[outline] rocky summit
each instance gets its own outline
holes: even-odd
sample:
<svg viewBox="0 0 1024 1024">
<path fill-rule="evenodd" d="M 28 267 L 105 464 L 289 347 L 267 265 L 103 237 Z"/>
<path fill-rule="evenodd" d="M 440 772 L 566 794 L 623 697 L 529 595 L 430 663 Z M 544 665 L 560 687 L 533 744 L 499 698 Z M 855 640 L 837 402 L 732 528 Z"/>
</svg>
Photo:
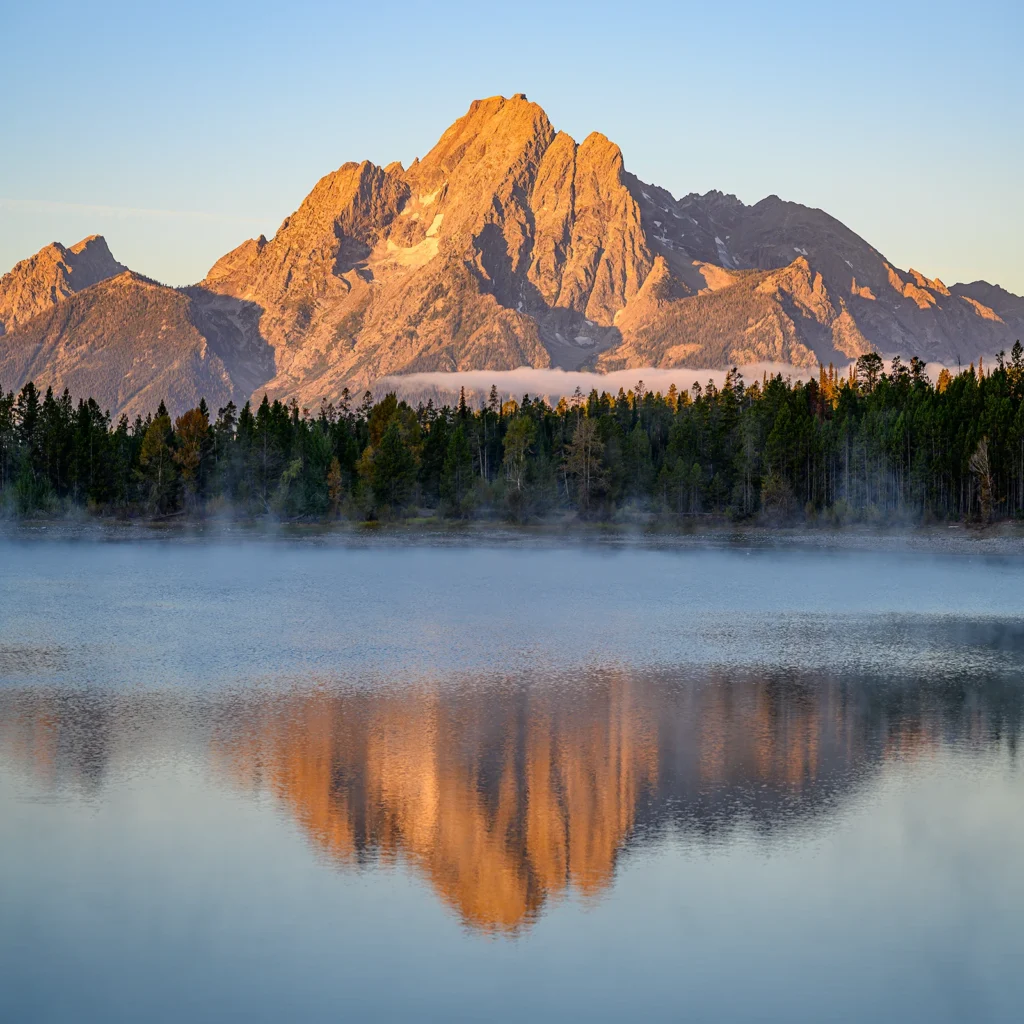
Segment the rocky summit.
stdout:
<svg viewBox="0 0 1024 1024">
<path fill-rule="evenodd" d="M 197 286 L 174 290 L 125 271 L 98 236 L 67 249 L 55 243 L 16 266 L 0 284 L 0 384 L 16 387 L 28 379 L 95 395 L 115 413 L 139 411 L 163 398 L 176 410 L 206 396 L 210 406 L 264 392 L 311 407 L 387 376 L 422 371 L 503 370 L 525 366 L 599 370 L 682 366 L 711 368 L 768 361 L 803 367 L 849 360 L 870 350 L 956 365 L 1009 348 L 1024 332 L 1024 300 L 986 282 L 952 286 L 891 264 L 877 250 L 828 214 L 771 196 L 752 206 L 718 192 L 677 197 L 628 173 L 619 147 L 597 132 L 578 142 L 553 127 L 541 107 L 519 95 L 475 101 L 426 156 L 409 166 L 348 163 L 321 179 L 272 239 L 250 239 L 220 259 Z"/>
<path fill-rule="evenodd" d="M 88 287 L 122 272 L 127 269 L 113 258 L 105 240 L 99 236 L 91 236 L 68 248 L 55 242 L 45 247 L 33 256 L 20 262 L 0 279 L 0 335 L 28 321 L 38 314 L 49 310 L 60 301 Z"/>
</svg>

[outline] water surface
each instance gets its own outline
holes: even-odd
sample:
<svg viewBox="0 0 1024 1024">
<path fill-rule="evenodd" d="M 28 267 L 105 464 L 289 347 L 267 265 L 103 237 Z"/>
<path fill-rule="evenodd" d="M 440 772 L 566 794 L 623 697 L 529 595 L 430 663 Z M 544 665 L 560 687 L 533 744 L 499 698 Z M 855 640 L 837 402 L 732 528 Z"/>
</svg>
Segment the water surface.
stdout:
<svg viewBox="0 0 1024 1024">
<path fill-rule="evenodd" d="M 1024 704 L 1024 563 L 1012 560 L 801 552 L 368 548 L 305 544 L 3 543 L 0 550 L 0 1020 L 362 1019 L 1017 1020 L 1023 995 L 1024 797 L 1018 750 Z"/>
</svg>

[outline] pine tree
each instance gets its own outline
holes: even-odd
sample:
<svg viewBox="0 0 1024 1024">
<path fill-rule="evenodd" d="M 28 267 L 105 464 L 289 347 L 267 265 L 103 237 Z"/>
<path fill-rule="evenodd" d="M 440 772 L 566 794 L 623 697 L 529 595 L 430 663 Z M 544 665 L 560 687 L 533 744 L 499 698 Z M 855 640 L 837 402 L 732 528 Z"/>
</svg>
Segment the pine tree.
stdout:
<svg viewBox="0 0 1024 1024">
<path fill-rule="evenodd" d="M 0 388 L 0 498 L 10 483 L 13 471 L 17 446 L 17 435 L 15 409 L 15 398 L 12 391 L 5 394 Z"/>
<path fill-rule="evenodd" d="M 571 441 L 566 450 L 565 463 L 566 473 L 574 479 L 576 487 L 576 501 L 581 514 L 586 515 L 592 510 L 595 499 L 604 486 L 605 478 L 602 456 L 604 451 L 604 444 L 599 436 L 596 421 L 588 418 L 581 418 L 577 424 Z"/>
<path fill-rule="evenodd" d="M 970 472 L 975 476 L 978 488 L 980 513 L 982 522 L 987 523 L 991 520 L 992 508 L 992 480 L 987 437 L 982 437 L 969 461 Z"/>
<path fill-rule="evenodd" d="M 176 449 L 173 454 L 173 459 L 179 468 L 182 481 L 184 485 L 188 504 L 194 506 L 199 488 L 199 476 L 209 431 L 208 414 L 204 402 L 199 407 L 188 411 L 175 421 Z"/>
<path fill-rule="evenodd" d="M 369 461 L 368 472 L 373 495 L 378 505 L 385 506 L 392 512 L 401 512 L 409 503 L 415 483 L 416 469 L 415 457 L 403 437 L 398 423 L 393 419 L 385 431 L 378 446 L 373 450 Z"/>
<path fill-rule="evenodd" d="M 881 356 L 876 352 L 871 352 L 858 357 L 855 366 L 855 378 L 857 386 L 866 394 L 873 392 L 882 375 L 884 364 Z"/>
<path fill-rule="evenodd" d="M 175 491 L 177 481 L 170 443 L 172 431 L 170 418 L 166 412 L 155 417 L 145 432 L 139 454 L 139 462 L 145 483 L 147 504 L 153 512 L 168 512 L 173 508 Z"/>
<path fill-rule="evenodd" d="M 646 493 L 652 468 L 650 439 L 638 420 L 628 438 L 626 446 L 626 455 L 628 464 L 629 488 L 631 495 L 636 498 L 640 498 Z"/>
<path fill-rule="evenodd" d="M 327 483 L 331 517 L 335 519 L 339 516 L 344 495 L 340 461 L 335 455 L 331 460 L 327 476 Z"/>
<path fill-rule="evenodd" d="M 450 513 L 459 516 L 463 515 L 467 510 L 473 479 L 473 467 L 472 454 L 464 426 L 460 422 L 450 436 L 444 461 L 440 484 L 441 496 L 447 506 Z"/>
</svg>

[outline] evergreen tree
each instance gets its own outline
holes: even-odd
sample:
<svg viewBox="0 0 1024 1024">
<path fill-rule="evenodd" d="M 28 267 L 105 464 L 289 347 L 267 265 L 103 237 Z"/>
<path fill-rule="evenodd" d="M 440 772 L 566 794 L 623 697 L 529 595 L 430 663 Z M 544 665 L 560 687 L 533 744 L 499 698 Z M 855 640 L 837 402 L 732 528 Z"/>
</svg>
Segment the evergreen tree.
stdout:
<svg viewBox="0 0 1024 1024">
<path fill-rule="evenodd" d="M 17 449 L 17 433 L 15 411 L 15 398 L 13 392 L 4 393 L 0 387 L 0 497 L 11 483 Z"/>
<path fill-rule="evenodd" d="M 471 449 L 463 426 L 460 422 L 451 434 L 448 443 L 443 466 L 440 484 L 441 496 L 450 514 L 460 516 L 467 512 L 473 479 L 473 465 Z"/>
<path fill-rule="evenodd" d="M 423 443 L 419 473 L 421 489 L 425 500 L 434 505 L 441 500 L 441 480 L 451 432 L 450 423 L 450 410 L 446 407 L 427 421 L 427 432 Z"/>
<path fill-rule="evenodd" d="M 580 419 L 566 452 L 565 463 L 567 472 L 575 481 L 576 489 L 575 494 L 577 506 L 582 514 L 586 515 L 592 510 L 594 503 L 604 486 L 604 468 L 602 464 L 604 445 L 599 436 L 596 421 L 585 417 Z"/>
<path fill-rule="evenodd" d="M 287 452 L 282 447 L 282 436 L 290 426 L 288 414 L 277 401 L 272 406 L 265 393 L 254 418 L 251 448 L 249 454 L 251 464 L 250 475 L 255 485 L 255 496 L 264 510 L 270 511 L 270 497 L 277 485 Z"/>
<path fill-rule="evenodd" d="M 875 352 L 860 358 L 847 374 L 830 365 L 806 381 L 766 375 L 748 387 L 734 368 L 723 383 L 653 393 L 640 381 L 629 392 L 574 394 L 553 408 L 539 397 L 501 403 L 495 387 L 477 412 L 463 398 L 455 411 L 428 403 L 415 410 L 392 394 L 352 411 L 350 395 L 321 403 L 318 413 L 263 397 L 258 408 L 225 406 L 211 427 L 204 401 L 172 423 L 162 402 L 153 415 L 113 423 L 94 400 L 48 390 L 43 396 L 28 382 L 18 393 L 0 392 L 0 502 L 26 514 L 74 503 L 102 512 L 165 514 L 185 507 L 194 511 L 226 505 L 253 514 L 313 517 L 338 514 L 340 507 L 402 511 L 417 493 L 427 506 L 465 515 L 471 500 L 502 503 L 512 519 L 575 507 L 584 517 L 610 513 L 625 499 L 669 516 L 716 513 L 739 517 L 913 520 L 1024 517 L 1024 348 L 1018 343 L 979 372 L 942 370 L 933 386 L 921 359 L 893 359 L 887 371 Z"/>
<path fill-rule="evenodd" d="M 416 464 L 414 455 L 404 438 L 397 422 L 393 419 L 384 432 L 377 447 L 373 449 L 369 461 L 368 474 L 373 496 L 378 506 L 384 506 L 394 513 L 399 513 L 406 507 L 411 499 L 416 477 Z"/>
<path fill-rule="evenodd" d="M 332 519 L 337 519 L 340 514 L 344 496 L 344 492 L 340 461 L 336 456 L 332 456 L 327 475 L 327 485 L 330 515 Z"/>
<path fill-rule="evenodd" d="M 171 447 L 172 429 L 169 415 L 165 412 L 155 417 L 144 434 L 139 455 L 139 464 L 144 483 L 145 501 L 153 512 L 166 513 L 174 507 L 177 487 L 177 476 Z"/>
<path fill-rule="evenodd" d="M 175 430 L 177 445 L 173 458 L 179 469 L 185 491 L 186 501 L 191 507 L 195 505 L 200 486 L 200 471 L 203 459 L 206 453 L 209 430 L 208 414 L 204 403 L 199 407 L 188 411 L 175 421 Z"/>
</svg>

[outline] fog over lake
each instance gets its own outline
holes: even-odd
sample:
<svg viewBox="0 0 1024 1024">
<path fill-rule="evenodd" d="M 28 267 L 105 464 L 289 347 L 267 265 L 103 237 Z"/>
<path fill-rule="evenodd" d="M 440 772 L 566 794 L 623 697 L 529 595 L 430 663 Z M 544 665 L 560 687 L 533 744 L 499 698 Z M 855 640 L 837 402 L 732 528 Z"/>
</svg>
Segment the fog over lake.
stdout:
<svg viewBox="0 0 1024 1024">
<path fill-rule="evenodd" d="M 1024 992 L 1024 814 L 1019 745 L 1024 714 L 1024 559 L 893 553 L 531 546 L 350 545 L 336 542 L 156 542 L 0 541 L 0 1020 L 312 1020 L 1017 1020 Z"/>
</svg>

